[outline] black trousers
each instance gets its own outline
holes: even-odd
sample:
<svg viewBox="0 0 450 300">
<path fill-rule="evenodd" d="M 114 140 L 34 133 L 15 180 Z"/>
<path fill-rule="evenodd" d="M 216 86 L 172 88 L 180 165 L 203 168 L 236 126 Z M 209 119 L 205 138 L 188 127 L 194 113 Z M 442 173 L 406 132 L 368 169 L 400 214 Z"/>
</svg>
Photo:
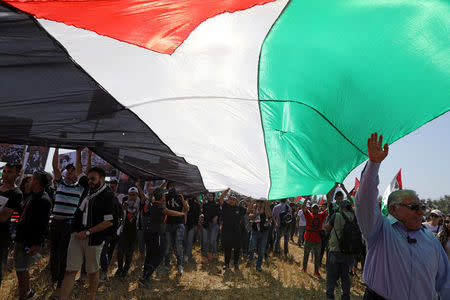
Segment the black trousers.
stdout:
<svg viewBox="0 0 450 300">
<path fill-rule="evenodd" d="M 145 232 L 144 234 L 146 249 L 146 253 L 144 265 L 143 276 L 146 279 L 150 278 L 150 277 L 162 261 L 165 253 L 166 243 L 164 233 L 156 232 Z"/>
<path fill-rule="evenodd" d="M 137 236 L 137 230 L 133 231 L 125 231 L 120 235 L 119 240 L 117 256 L 118 265 L 118 269 L 127 272 L 130 268 L 133 255 L 136 246 Z M 125 265 L 123 260 L 125 257 Z"/>
<path fill-rule="evenodd" d="M 228 234 L 223 236 L 223 240 L 222 241 L 224 249 L 225 257 L 225 265 L 228 267 L 231 259 L 231 254 L 233 251 L 234 265 L 238 265 L 239 263 L 239 259 L 241 247 L 241 237 L 238 235 L 235 236 L 229 235 Z"/>
<path fill-rule="evenodd" d="M 61 220 L 53 219 L 50 228 L 49 239 L 50 237 L 50 268 L 51 272 L 52 280 L 57 282 L 57 287 L 60 287 L 65 274 L 66 266 L 67 253 L 68 247 L 70 241 L 72 221 L 71 219 Z"/>
</svg>

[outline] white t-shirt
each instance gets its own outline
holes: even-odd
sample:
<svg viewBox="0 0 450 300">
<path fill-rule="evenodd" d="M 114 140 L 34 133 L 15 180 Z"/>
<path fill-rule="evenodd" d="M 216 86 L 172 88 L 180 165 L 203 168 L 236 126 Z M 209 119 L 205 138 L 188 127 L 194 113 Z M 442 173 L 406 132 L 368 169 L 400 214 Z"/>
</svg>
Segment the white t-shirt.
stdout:
<svg viewBox="0 0 450 300">
<path fill-rule="evenodd" d="M 431 225 L 427 222 L 423 222 L 422 225 L 424 226 L 429 230 L 436 235 L 442 228 L 442 225 L 433 226 Z"/>
<path fill-rule="evenodd" d="M 306 220 L 303 212 L 301 209 L 299 210 L 297 215 L 299 216 L 299 226 L 306 226 Z"/>
</svg>

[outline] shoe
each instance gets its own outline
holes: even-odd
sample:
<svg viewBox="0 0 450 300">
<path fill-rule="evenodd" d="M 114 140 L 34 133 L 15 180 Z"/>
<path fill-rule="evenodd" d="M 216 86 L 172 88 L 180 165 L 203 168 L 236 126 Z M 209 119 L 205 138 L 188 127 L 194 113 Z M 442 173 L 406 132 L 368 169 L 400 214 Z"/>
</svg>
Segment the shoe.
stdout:
<svg viewBox="0 0 450 300">
<path fill-rule="evenodd" d="M 249 259 L 246 264 L 247 269 L 248 268 L 251 267 L 252 263 L 251 259 L 250 261 Z"/>
<path fill-rule="evenodd" d="M 152 288 L 151 287 L 149 280 L 150 279 L 143 278 L 143 277 L 139 279 L 138 282 L 141 285 L 145 288 L 148 289 Z"/>
<path fill-rule="evenodd" d="M 211 252 L 209 252 L 208 255 L 208 260 L 212 260 L 213 257 Z"/>
<path fill-rule="evenodd" d="M 182 275 L 183 273 L 183 267 L 180 265 L 177 267 L 178 275 Z"/>
<path fill-rule="evenodd" d="M 123 269 L 117 269 L 114 275 L 114 277 L 121 277 L 123 272 Z"/>
<path fill-rule="evenodd" d="M 99 277 L 99 282 L 102 283 L 106 282 L 107 278 L 107 274 L 105 272 L 101 272 L 100 279 Z"/>
<path fill-rule="evenodd" d="M 187 263 L 189 259 L 189 257 L 188 256 L 184 256 L 183 260 L 185 264 L 186 263 Z"/>
<path fill-rule="evenodd" d="M 34 291 L 31 290 L 28 292 L 27 299 L 33 299 L 35 295 Z"/>
<path fill-rule="evenodd" d="M 119 277 L 121 281 L 125 281 L 125 280 L 127 276 L 128 271 L 127 270 L 123 270 Z"/>
<path fill-rule="evenodd" d="M 234 267 L 235 272 L 238 272 L 239 270 L 239 265 L 237 264 L 235 264 Z"/>
<path fill-rule="evenodd" d="M 165 274 L 169 272 L 170 268 L 168 266 L 164 266 L 160 269 L 159 274 Z"/>
<path fill-rule="evenodd" d="M 201 262 L 202 263 L 206 263 L 208 260 L 208 258 L 206 257 L 202 257 Z"/>
<path fill-rule="evenodd" d="M 321 277 L 320 273 L 316 272 L 314 272 L 313 276 L 319 279 L 321 279 Z"/>
<path fill-rule="evenodd" d="M 299 272 L 303 273 L 307 273 L 307 270 L 305 269 L 303 269 Z"/>
<path fill-rule="evenodd" d="M 261 272 L 262 272 L 262 268 L 260 267 L 256 267 L 256 271 Z"/>
<path fill-rule="evenodd" d="M 223 270 L 228 270 L 229 269 L 229 265 L 224 265 L 223 268 Z"/>
</svg>

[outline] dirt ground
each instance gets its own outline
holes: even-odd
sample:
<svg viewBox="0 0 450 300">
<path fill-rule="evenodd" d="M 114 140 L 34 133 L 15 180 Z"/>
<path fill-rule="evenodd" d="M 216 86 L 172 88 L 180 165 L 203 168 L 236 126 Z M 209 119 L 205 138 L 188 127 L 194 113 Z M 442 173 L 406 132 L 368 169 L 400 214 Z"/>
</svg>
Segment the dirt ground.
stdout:
<svg viewBox="0 0 450 300">
<path fill-rule="evenodd" d="M 116 268 L 116 257 L 114 256 L 109 270 L 107 282 L 99 285 L 97 299 L 130 300 L 159 299 L 259 299 L 325 299 L 325 268 L 321 268 L 322 279 L 312 278 L 313 268 L 312 259 L 309 260 L 308 274 L 300 273 L 300 262 L 303 256 L 303 248 L 299 248 L 295 243 L 290 242 L 290 257 L 286 260 L 280 257 L 270 256 L 268 260 L 263 263 L 263 272 L 257 272 L 254 267 L 248 269 L 241 259 L 240 270 L 236 272 L 232 269 L 226 272 L 222 270 L 223 260 L 223 255 L 219 255 L 218 259 L 204 265 L 200 263 L 201 256 L 198 247 L 194 248 L 193 253 L 194 260 L 184 265 L 184 273 L 179 277 L 174 266 L 168 274 L 163 275 L 155 274 L 151 281 L 152 289 L 146 290 L 136 283 L 142 274 L 143 258 L 136 253 L 133 264 L 125 282 L 113 277 Z M 48 262 L 48 254 L 44 254 L 31 268 L 31 279 L 32 287 L 36 294 L 35 299 L 49 299 L 55 288 L 55 284 L 51 282 L 50 271 L 45 269 Z M 17 279 L 14 272 L 6 271 L 0 291 L 0 300 L 17 299 Z M 359 271 L 359 276 L 352 278 L 352 299 L 362 299 L 364 288 Z M 71 299 L 88 299 L 88 291 L 87 280 L 82 283 L 76 283 Z M 336 290 L 336 299 L 340 298 L 340 286 Z M 12 257 L 9 263 L 11 269 Z"/>
</svg>

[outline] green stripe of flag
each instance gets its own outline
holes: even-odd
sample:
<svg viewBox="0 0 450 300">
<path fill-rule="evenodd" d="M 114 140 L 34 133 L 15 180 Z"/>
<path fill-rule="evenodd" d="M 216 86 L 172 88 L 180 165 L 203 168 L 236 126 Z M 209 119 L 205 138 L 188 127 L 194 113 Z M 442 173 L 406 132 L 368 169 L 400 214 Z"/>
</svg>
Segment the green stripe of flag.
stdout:
<svg viewBox="0 0 450 300">
<path fill-rule="evenodd" d="M 450 35 L 450 2 L 435 0 L 428 1 L 380 0 L 376 1 L 356 0 L 351 1 L 291 0 L 269 33 L 262 46 L 259 70 L 259 88 L 260 107 L 271 178 L 270 199 L 295 196 L 301 194 L 325 194 L 337 180 L 341 182 L 352 169 L 366 159 L 365 151 L 367 138 L 371 132 L 378 131 L 391 143 L 440 115 L 450 110 Z"/>
</svg>

